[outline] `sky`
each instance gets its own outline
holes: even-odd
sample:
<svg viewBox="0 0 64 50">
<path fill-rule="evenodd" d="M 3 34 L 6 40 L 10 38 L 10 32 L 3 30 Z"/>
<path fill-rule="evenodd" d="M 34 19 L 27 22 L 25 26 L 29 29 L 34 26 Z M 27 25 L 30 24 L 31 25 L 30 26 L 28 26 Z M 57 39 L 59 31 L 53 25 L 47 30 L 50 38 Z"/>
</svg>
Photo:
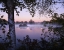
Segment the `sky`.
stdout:
<svg viewBox="0 0 64 50">
<path fill-rule="evenodd" d="M 32 17 L 27 9 L 22 9 L 24 10 L 20 11 L 19 16 L 16 15 L 16 11 L 14 15 L 15 17 L 15 21 L 28 21 L 32 19 L 32 20 L 36 22 L 40 22 L 45 21 L 43 20 L 49 21 L 49 18 L 45 16 L 46 17 L 40 16 L 37 12 L 34 17 Z M 3 18 L 7 20 L 8 20 L 8 14 L 4 12 L 0 12 L 1 15 L 0 16 L 3 15 L 5 16 Z M 47 20 L 47 18 L 48 18 L 48 19 Z"/>
<path fill-rule="evenodd" d="M 23 9 L 22 12 L 21 10 L 18 17 L 14 11 L 15 22 L 16 21 L 29 21 L 31 19 L 36 22 L 48 21 L 52 18 L 50 18 L 46 15 L 42 15 L 42 16 L 38 14 L 38 13 L 37 11 L 34 17 L 32 17 L 27 9 Z M 56 6 L 55 4 L 53 8 L 54 10 L 52 11 L 59 13 L 59 14 L 64 13 L 64 7 L 60 4 L 56 4 Z M 5 16 L 3 18 L 7 20 L 8 20 L 8 16 L 7 13 L 3 12 L 0 11 L 0 16 L 3 15 Z M 59 8 L 56 10 L 55 7 Z M 1 4 L 0 6 L 1 8 Z M 18 10 L 19 10 L 19 9 L 18 8 Z"/>
</svg>

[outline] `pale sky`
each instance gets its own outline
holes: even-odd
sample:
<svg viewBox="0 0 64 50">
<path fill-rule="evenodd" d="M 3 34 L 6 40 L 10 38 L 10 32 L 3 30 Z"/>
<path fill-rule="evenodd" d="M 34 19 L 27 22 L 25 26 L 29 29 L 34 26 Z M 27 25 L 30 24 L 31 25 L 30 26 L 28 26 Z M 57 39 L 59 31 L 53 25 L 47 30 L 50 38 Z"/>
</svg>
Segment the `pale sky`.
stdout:
<svg viewBox="0 0 64 50">
<path fill-rule="evenodd" d="M 34 17 L 32 17 L 27 9 L 23 9 L 23 11 L 20 11 L 19 16 L 16 15 L 16 12 L 14 16 L 15 16 L 15 21 L 29 21 L 31 19 L 35 21 L 36 22 L 40 22 L 45 20 L 48 21 L 51 19 L 46 15 L 40 16 L 37 12 Z M 60 13 L 58 14 L 64 13 L 64 9 L 61 4 L 57 4 L 57 6 L 56 4 L 54 8 L 55 12 Z M 0 10 L 0 16 L 3 15 L 4 15 L 4 19 L 8 20 L 8 16 L 5 12 L 1 12 Z M 58 8 L 56 11 L 55 7 L 59 7 Z M 1 4 L 0 6 L 1 8 Z M 18 10 L 19 10 L 19 9 L 18 8 Z"/>
<path fill-rule="evenodd" d="M 29 21 L 31 19 L 35 21 L 36 22 L 40 22 L 46 20 L 48 21 L 50 19 L 48 17 L 40 16 L 37 12 L 34 17 L 32 17 L 27 9 L 22 9 L 24 10 L 20 11 L 19 16 L 16 15 L 16 12 L 14 16 L 15 16 L 15 21 Z M 5 16 L 3 18 L 7 20 L 8 20 L 8 16 L 7 13 L 3 12 L 0 12 L 1 15 L 0 16 L 3 15 Z M 48 18 L 48 19 L 47 20 L 47 18 Z"/>
</svg>

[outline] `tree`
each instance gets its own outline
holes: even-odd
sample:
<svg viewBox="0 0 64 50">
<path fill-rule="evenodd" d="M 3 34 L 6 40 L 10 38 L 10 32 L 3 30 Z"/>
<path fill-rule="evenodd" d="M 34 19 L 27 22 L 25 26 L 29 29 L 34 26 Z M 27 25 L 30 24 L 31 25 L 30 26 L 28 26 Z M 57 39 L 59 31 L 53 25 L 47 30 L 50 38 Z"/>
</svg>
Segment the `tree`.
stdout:
<svg viewBox="0 0 64 50">
<path fill-rule="evenodd" d="M 8 35 L 11 38 L 9 39 L 11 43 L 10 45 L 11 45 L 11 48 L 10 48 L 11 50 L 15 50 L 15 47 L 16 47 L 15 22 L 14 22 L 14 8 L 16 10 L 17 15 L 20 15 L 18 14 L 19 13 L 17 10 L 16 6 L 20 7 L 22 11 L 22 8 L 25 8 L 25 5 L 23 4 L 23 1 L 21 0 L 21 2 L 19 0 L 0 0 L 0 3 L 2 3 L 2 6 L 4 6 L 5 8 L 1 8 L 1 10 L 3 10 L 5 12 L 8 13 L 9 33 L 10 35 Z M 33 6 L 33 3 L 35 2 L 35 0 L 31 0 L 30 2 L 29 0 L 27 1 L 27 0 L 24 0 L 26 4 L 28 5 L 27 7 L 29 7 L 29 3 L 32 3 Z M 31 10 L 30 12 L 32 12 Z M 29 1 L 29 2 L 28 1 Z M 32 9 L 33 10 L 33 9 Z"/>
<path fill-rule="evenodd" d="M 32 19 L 31 21 L 30 19 L 29 24 L 34 24 L 35 23 Z"/>
<path fill-rule="evenodd" d="M 23 23 L 23 21 L 20 22 Z"/>
<path fill-rule="evenodd" d="M 25 21 L 23 22 L 27 24 L 29 22 Z"/>
<path fill-rule="evenodd" d="M 1 19 L 0 17 L 0 24 L 6 24 L 7 26 L 8 23 L 9 22 L 4 19 Z"/>
<path fill-rule="evenodd" d="M 19 17 L 19 14 L 18 13 L 19 13 L 19 11 L 18 12 L 16 6 L 20 7 L 21 11 L 23 8 L 27 8 L 32 16 L 32 18 L 34 15 L 36 10 L 35 10 L 36 8 L 39 9 L 40 12 L 41 12 L 41 10 L 44 10 L 42 12 L 43 12 L 49 8 L 50 5 L 52 4 L 52 0 L 41 0 L 41 2 L 37 0 L 21 0 L 20 2 L 19 0 L 0 0 L 0 3 L 2 3 L 2 6 L 6 8 L 1 8 L 1 10 L 3 10 L 4 12 L 8 13 L 9 33 L 10 35 L 9 36 L 12 37 L 10 38 L 11 44 L 12 47 L 11 47 L 11 50 L 15 50 L 15 46 L 16 46 L 16 35 L 15 34 L 14 10 L 16 10 L 16 12 Z M 41 4 L 41 3 L 43 3 Z M 35 8 L 35 7 L 37 7 Z M 42 9 L 40 10 L 40 9 Z M 55 3 L 55 2 L 54 2 Z M 51 11 L 51 10 L 50 10 Z M 41 14 L 41 13 L 40 14 Z"/>
<path fill-rule="evenodd" d="M 64 26 L 64 13 L 62 14 L 54 13 L 52 16 L 52 18 L 50 22 L 55 23 L 56 23 L 60 24 Z"/>
</svg>

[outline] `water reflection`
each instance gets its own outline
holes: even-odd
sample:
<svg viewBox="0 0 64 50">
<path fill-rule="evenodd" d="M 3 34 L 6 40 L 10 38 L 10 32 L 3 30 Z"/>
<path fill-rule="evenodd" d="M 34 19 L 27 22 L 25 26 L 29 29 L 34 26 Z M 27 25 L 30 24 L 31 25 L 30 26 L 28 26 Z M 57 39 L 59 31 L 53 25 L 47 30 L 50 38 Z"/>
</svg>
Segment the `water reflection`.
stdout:
<svg viewBox="0 0 64 50">
<path fill-rule="evenodd" d="M 43 39 L 49 40 L 51 38 L 57 38 L 57 36 L 52 33 L 54 32 L 49 32 L 48 29 L 48 27 L 44 27 L 44 26 L 39 24 L 37 25 L 28 25 L 28 27 L 19 27 L 18 23 L 16 26 L 15 24 L 16 37 L 18 39 L 23 39 L 23 37 L 26 37 L 24 36 L 29 35 L 31 39 L 36 39 L 40 40 L 40 37 L 45 38 Z M 8 27 L 7 25 L 6 27 L 6 33 L 7 33 L 9 28 Z M 3 36 L 1 29 L 0 32 L 0 36 L 1 34 L 4 38 L 4 34 Z"/>
<path fill-rule="evenodd" d="M 29 35 L 31 39 L 35 39 L 33 38 L 37 39 L 41 39 L 40 38 L 42 32 L 41 29 L 37 26 L 31 25 L 27 25 L 30 27 L 16 27 L 16 34 L 17 36 L 15 37 L 23 39 L 23 37 L 26 37 L 24 36 Z"/>
</svg>

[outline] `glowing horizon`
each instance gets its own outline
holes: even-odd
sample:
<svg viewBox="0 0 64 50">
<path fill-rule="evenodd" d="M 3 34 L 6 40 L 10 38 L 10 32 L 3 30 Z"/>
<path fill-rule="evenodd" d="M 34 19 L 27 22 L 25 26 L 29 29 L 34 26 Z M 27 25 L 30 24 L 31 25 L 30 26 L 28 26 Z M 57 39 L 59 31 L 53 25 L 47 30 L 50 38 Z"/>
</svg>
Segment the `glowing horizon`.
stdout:
<svg viewBox="0 0 64 50">
<path fill-rule="evenodd" d="M 49 21 L 51 19 L 47 17 L 39 16 L 39 14 L 37 12 L 34 17 L 31 16 L 29 12 L 25 9 L 19 13 L 19 15 L 18 17 L 14 11 L 15 14 L 14 15 L 15 23 L 17 21 L 21 22 L 19 21 L 27 21 L 27 22 L 32 19 L 33 21 L 37 22 L 41 22 L 47 20 L 45 21 Z M 4 15 L 3 19 L 6 19 L 8 22 L 8 16 L 5 12 L 1 12 L 1 13 L 0 17 L 2 15 Z M 27 12 L 26 13 L 26 11 L 27 11 Z"/>
<path fill-rule="evenodd" d="M 18 16 L 20 17 L 16 16 L 15 19 L 15 23 L 17 21 L 22 22 L 20 21 L 25 21 L 29 22 L 31 19 L 36 22 L 48 21 L 50 21 L 50 18 L 42 17 L 32 17 L 28 18 L 22 17 Z M 4 20 L 5 18 L 8 22 L 8 17 L 3 17 Z"/>
</svg>

